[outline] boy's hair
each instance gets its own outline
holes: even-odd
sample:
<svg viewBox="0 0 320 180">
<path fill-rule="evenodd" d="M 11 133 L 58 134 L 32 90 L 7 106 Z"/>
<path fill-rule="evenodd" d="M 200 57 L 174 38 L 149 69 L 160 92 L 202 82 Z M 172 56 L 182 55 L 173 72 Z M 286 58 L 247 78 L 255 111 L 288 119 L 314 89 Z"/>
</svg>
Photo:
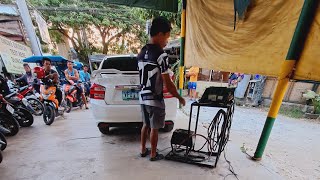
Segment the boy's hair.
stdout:
<svg viewBox="0 0 320 180">
<path fill-rule="evenodd" d="M 24 62 L 23 67 L 30 67 L 29 64 L 25 63 Z"/>
<path fill-rule="evenodd" d="M 83 65 L 83 68 L 86 67 L 88 68 L 88 65 Z"/>
<path fill-rule="evenodd" d="M 152 22 L 151 28 L 150 29 L 150 33 L 151 37 L 155 36 L 160 33 L 167 33 L 171 31 L 172 29 L 171 24 L 166 18 L 162 17 L 159 17 L 155 18 Z"/>
<path fill-rule="evenodd" d="M 43 65 L 45 61 L 47 61 L 51 63 L 52 63 L 51 59 L 45 57 L 45 58 L 42 59 L 42 61 Z"/>
</svg>

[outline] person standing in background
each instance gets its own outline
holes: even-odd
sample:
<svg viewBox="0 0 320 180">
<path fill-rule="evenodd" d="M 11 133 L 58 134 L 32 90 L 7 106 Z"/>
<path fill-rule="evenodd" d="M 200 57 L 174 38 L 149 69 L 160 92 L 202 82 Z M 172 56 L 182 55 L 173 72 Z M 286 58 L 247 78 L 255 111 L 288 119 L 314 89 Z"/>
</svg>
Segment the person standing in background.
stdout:
<svg viewBox="0 0 320 180">
<path fill-rule="evenodd" d="M 187 74 L 190 78 L 188 85 L 189 92 L 189 96 L 191 100 L 196 100 L 196 92 L 198 77 L 200 68 L 194 66 L 190 68 L 188 74 Z"/>
<path fill-rule="evenodd" d="M 89 96 L 90 89 L 91 85 L 90 80 L 90 76 L 89 71 L 88 73 L 89 67 L 86 65 L 84 65 L 83 68 L 83 70 L 79 72 L 81 81 L 84 83 L 85 91 L 86 96 Z"/>
<path fill-rule="evenodd" d="M 239 73 L 235 72 L 236 73 L 230 73 L 228 82 L 228 86 L 231 87 L 237 87 L 238 83 L 239 82 L 244 78 L 244 74 Z"/>
</svg>

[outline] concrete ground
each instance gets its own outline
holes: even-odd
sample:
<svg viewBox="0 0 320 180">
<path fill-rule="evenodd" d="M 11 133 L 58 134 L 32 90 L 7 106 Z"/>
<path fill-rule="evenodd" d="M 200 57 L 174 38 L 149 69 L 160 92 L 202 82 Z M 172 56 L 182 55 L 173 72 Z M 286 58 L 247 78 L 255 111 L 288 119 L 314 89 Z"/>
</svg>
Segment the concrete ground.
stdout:
<svg viewBox="0 0 320 180">
<path fill-rule="evenodd" d="M 0 180 L 33 180 L 37 179 L 50 180 L 62 179 L 66 180 L 73 179 L 110 179 L 114 180 L 121 179 L 180 179 L 187 180 L 202 179 L 235 179 L 228 170 L 229 166 L 222 155 L 217 168 L 213 169 L 164 160 L 157 162 L 151 162 L 146 158 L 138 158 L 139 148 L 139 129 L 113 129 L 113 134 L 108 136 L 102 135 L 98 130 L 90 110 L 78 110 L 66 115 L 65 119 L 59 118 L 50 126 L 46 126 L 40 118 L 36 118 L 35 124 L 29 128 L 22 128 L 17 136 L 8 138 L 8 148 L 3 152 L 4 160 L 0 166 Z M 309 122 L 305 120 L 298 120 L 280 116 L 276 123 L 263 159 L 259 162 L 252 162 L 239 148 L 243 146 L 248 149 L 249 154 L 253 153 L 265 120 L 266 112 L 256 109 L 237 107 L 232 127 L 230 141 L 225 152 L 227 158 L 231 163 L 239 179 L 320 179 L 320 145 L 318 144 L 320 135 L 320 124 L 315 122 Z M 188 118 L 188 105 L 183 111 L 179 111 L 176 123 L 176 128 L 187 128 Z M 205 126 L 209 123 L 216 110 L 205 108 L 201 114 L 201 120 L 200 127 Z M 171 133 L 160 133 L 158 149 L 162 150 L 170 146 Z M 205 132 L 205 128 L 200 128 L 201 133 Z"/>
</svg>

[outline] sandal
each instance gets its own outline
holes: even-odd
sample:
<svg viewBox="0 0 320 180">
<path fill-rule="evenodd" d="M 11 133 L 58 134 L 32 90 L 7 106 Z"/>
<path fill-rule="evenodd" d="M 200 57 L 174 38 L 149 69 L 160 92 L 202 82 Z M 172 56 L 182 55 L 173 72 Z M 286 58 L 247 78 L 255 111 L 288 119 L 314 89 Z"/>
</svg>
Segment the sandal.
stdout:
<svg viewBox="0 0 320 180">
<path fill-rule="evenodd" d="M 140 153 L 141 158 L 142 157 L 145 157 L 149 155 L 150 155 L 151 151 L 150 149 L 146 148 L 146 151 L 144 153 Z"/>
<path fill-rule="evenodd" d="M 158 153 L 157 152 L 155 157 L 150 157 L 150 161 L 156 161 L 164 159 L 164 155 Z"/>
</svg>

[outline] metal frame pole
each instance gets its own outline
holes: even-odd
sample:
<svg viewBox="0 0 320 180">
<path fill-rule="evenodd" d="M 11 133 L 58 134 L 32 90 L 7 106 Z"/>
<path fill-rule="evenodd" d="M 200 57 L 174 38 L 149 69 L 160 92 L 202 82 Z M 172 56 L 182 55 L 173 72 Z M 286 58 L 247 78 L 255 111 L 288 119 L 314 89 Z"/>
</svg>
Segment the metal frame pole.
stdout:
<svg viewBox="0 0 320 180">
<path fill-rule="evenodd" d="M 292 78 L 294 74 L 294 70 L 303 50 L 304 46 L 306 40 L 320 1 L 320 0 L 305 0 L 303 5 L 297 25 L 291 42 L 285 62 L 282 65 L 280 73 L 278 78 L 278 82 L 269 112 L 256 150 L 253 159 L 256 160 L 261 160 L 264 151 L 268 140 L 271 133 L 272 128 L 278 113 L 283 99 L 285 95 L 289 82 L 290 78 Z"/>
<path fill-rule="evenodd" d="M 180 58 L 179 75 L 179 91 L 180 95 L 182 95 L 182 91 L 184 86 L 184 62 L 185 48 L 185 44 L 186 26 L 186 0 L 182 0 L 182 5 L 181 22 L 181 30 L 180 47 Z"/>
<path fill-rule="evenodd" d="M 25 0 L 16 0 L 16 3 L 18 7 L 23 23 L 26 29 L 27 34 L 31 44 L 32 51 L 34 55 L 42 55 L 41 50 L 40 43 L 39 43 L 33 26 L 32 22 L 27 5 Z"/>
</svg>

